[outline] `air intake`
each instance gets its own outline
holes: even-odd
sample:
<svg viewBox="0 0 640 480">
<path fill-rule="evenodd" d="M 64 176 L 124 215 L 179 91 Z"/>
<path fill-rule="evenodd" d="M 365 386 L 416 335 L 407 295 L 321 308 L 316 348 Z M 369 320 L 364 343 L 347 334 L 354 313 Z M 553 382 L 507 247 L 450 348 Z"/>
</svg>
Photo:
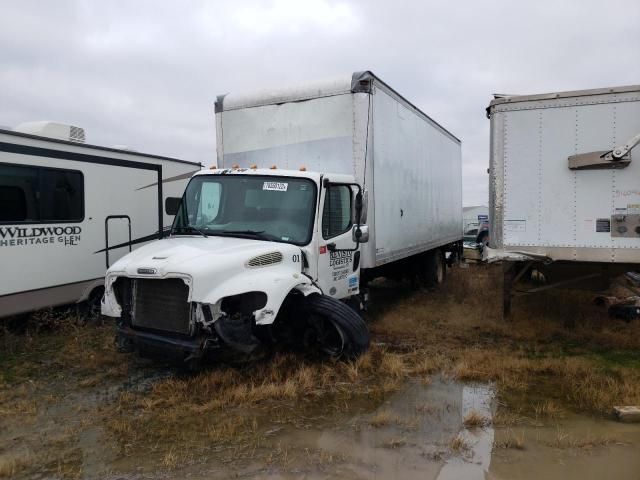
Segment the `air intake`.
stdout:
<svg viewBox="0 0 640 480">
<path fill-rule="evenodd" d="M 250 268 L 254 268 L 277 264 L 282 262 L 283 256 L 281 252 L 272 252 L 266 254 L 260 255 L 252 258 L 246 262 L 246 266 Z"/>
</svg>

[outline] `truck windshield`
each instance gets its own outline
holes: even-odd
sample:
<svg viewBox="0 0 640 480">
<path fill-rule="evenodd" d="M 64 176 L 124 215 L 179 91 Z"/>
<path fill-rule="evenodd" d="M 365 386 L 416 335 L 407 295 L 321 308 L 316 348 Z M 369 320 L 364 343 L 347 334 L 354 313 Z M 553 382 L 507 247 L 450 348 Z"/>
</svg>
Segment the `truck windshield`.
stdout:
<svg viewBox="0 0 640 480">
<path fill-rule="evenodd" d="M 316 187 L 314 182 L 303 178 L 244 175 L 201 175 L 193 178 L 188 185 L 182 199 L 180 210 L 176 216 L 172 229 L 172 234 L 232 236 L 284 242 L 299 245 L 306 245 L 311 241 L 316 200 Z"/>
</svg>

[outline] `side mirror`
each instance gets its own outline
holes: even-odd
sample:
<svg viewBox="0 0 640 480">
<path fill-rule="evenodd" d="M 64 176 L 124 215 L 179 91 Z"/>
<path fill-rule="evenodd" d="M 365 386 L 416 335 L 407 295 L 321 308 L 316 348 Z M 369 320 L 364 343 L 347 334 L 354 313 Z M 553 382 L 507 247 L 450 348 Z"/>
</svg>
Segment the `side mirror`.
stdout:
<svg viewBox="0 0 640 480">
<path fill-rule="evenodd" d="M 352 238 L 354 242 L 367 243 L 369 239 L 369 230 L 367 225 L 354 225 L 352 232 Z"/>
<path fill-rule="evenodd" d="M 354 202 L 353 203 L 353 213 L 354 223 L 365 224 L 367 221 L 368 191 L 364 191 L 356 193 Z"/>
<path fill-rule="evenodd" d="M 365 224 L 367 223 L 368 203 L 368 192 L 366 189 L 363 193 L 362 198 L 362 205 L 360 217 L 360 223 Z"/>
<path fill-rule="evenodd" d="M 181 201 L 181 197 L 167 197 L 165 200 L 165 211 L 167 215 L 171 215 L 174 216 L 178 213 Z"/>
</svg>

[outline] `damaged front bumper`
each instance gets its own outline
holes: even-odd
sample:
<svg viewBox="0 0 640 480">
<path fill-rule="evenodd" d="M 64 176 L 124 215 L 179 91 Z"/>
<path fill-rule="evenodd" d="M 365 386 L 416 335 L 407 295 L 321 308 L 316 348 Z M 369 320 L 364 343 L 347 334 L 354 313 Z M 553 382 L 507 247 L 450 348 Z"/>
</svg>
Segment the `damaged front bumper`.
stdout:
<svg viewBox="0 0 640 480">
<path fill-rule="evenodd" d="M 126 319 L 118 323 L 117 332 L 117 339 L 118 349 L 122 352 L 138 351 L 142 356 L 165 358 L 169 360 L 182 362 L 202 359 L 214 353 L 224 354 L 229 353 L 252 354 L 261 343 L 252 331 L 255 325 L 253 316 L 230 316 L 222 314 L 213 324 L 206 327 L 201 324 L 195 325 L 195 330 L 191 333 L 186 335 L 171 331 L 142 329 L 130 323 L 130 319 Z"/>
<path fill-rule="evenodd" d="M 187 361 L 193 359 L 201 359 L 211 352 L 221 349 L 222 345 L 218 337 L 208 334 L 185 338 L 169 335 L 165 333 L 160 333 L 137 330 L 126 324 L 122 324 L 117 327 L 117 343 L 121 351 L 137 351 L 145 356 L 160 357 L 175 361 Z"/>
</svg>

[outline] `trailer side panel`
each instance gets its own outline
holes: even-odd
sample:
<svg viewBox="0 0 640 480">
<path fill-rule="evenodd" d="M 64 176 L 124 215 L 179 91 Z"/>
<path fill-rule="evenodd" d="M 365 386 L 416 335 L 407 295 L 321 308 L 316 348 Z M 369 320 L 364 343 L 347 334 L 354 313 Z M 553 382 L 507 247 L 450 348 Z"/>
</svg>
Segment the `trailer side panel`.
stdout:
<svg viewBox="0 0 640 480">
<path fill-rule="evenodd" d="M 461 154 L 460 143 L 426 120 L 382 88 L 376 88 L 373 98 L 373 147 L 375 206 L 375 231 L 376 266 L 460 240 L 462 219 Z"/>
<path fill-rule="evenodd" d="M 574 170 L 569 168 L 568 157 L 589 152 L 610 151 L 640 132 L 640 91 L 599 92 L 584 92 L 580 95 L 521 99 L 498 103 L 491 106 L 491 171 L 492 247 L 508 251 L 530 252 L 561 260 L 628 263 L 640 261 L 640 192 L 637 185 L 640 177 L 640 154 L 637 147 L 630 154 L 631 163 L 623 168 L 613 168 Z"/>
</svg>

